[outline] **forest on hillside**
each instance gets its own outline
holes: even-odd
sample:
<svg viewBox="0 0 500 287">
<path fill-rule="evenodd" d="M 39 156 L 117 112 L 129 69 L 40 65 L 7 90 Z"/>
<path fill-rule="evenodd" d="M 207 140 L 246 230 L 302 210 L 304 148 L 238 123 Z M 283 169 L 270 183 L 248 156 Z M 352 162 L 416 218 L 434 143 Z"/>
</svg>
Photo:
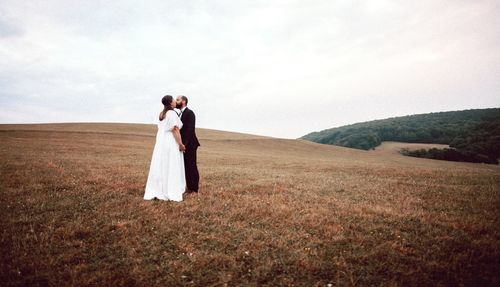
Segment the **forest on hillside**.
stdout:
<svg viewBox="0 0 500 287">
<path fill-rule="evenodd" d="M 479 162 L 498 164 L 500 145 L 500 108 L 492 108 L 488 109 L 474 109 L 459 111 L 440 112 L 396 117 L 353 124 L 311 133 L 301 138 L 318 143 L 335 145 L 366 150 L 373 149 L 384 141 L 394 141 L 416 143 L 427 143 L 448 144 L 451 148 L 441 149 L 422 149 L 415 151 L 402 151 L 405 155 L 437 159 L 458 161 Z"/>
</svg>

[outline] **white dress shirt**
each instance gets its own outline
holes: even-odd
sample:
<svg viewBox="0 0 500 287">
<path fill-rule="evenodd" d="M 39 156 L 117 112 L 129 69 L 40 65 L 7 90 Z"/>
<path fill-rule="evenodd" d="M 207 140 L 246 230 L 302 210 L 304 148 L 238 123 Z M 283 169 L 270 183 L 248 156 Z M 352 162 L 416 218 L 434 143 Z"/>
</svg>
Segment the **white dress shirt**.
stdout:
<svg viewBox="0 0 500 287">
<path fill-rule="evenodd" d="M 181 108 L 180 111 L 179 117 L 183 116 L 182 115 L 182 114 L 187 107 L 186 105 L 185 107 Z"/>
</svg>

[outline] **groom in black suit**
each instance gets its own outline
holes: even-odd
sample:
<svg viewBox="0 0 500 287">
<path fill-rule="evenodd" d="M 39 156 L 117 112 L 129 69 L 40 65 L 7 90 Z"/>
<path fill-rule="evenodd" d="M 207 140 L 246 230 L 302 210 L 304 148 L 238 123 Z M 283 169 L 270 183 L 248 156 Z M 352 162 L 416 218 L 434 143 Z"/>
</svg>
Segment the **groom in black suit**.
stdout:
<svg viewBox="0 0 500 287">
<path fill-rule="evenodd" d="M 188 98 L 181 95 L 176 98 L 177 108 L 180 109 L 180 116 L 183 126 L 180 131 L 181 137 L 186 149 L 184 155 L 184 161 L 187 189 L 187 193 L 198 193 L 199 177 L 199 173 L 197 167 L 197 149 L 200 145 L 195 132 L 195 113 L 187 107 L 188 102 Z"/>
</svg>

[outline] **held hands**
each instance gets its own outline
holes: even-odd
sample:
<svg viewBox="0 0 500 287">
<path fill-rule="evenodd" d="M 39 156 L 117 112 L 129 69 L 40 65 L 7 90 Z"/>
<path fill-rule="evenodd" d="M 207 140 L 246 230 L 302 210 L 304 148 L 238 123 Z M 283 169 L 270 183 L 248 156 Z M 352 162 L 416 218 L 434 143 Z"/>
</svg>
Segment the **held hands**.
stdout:
<svg viewBox="0 0 500 287">
<path fill-rule="evenodd" d="M 186 150 L 186 148 L 184 144 L 181 144 L 179 147 L 179 149 L 181 152 L 185 152 Z"/>
</svg>

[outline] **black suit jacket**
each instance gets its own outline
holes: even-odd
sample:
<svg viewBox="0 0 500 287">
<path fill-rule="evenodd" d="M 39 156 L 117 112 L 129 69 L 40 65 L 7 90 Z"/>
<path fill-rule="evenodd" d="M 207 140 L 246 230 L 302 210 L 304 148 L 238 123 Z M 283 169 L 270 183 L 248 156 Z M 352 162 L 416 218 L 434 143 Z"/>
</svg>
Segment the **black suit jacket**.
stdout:
<svg viewBox="0 0 500 287">
<path fill-rule="evenodd" d="M 186 107 L 184 111 L 181 116 L 181 120 L 183 124 L 183 126 L 180 131 L 181 136 L 183 143 L 186 147 L 188 149 L 194 149 L 201 145 L 200 144 L 196 136 L 195 129 L 195 121 L 196 121 L 194 112 L 188 108 Z"/>
</svg>

